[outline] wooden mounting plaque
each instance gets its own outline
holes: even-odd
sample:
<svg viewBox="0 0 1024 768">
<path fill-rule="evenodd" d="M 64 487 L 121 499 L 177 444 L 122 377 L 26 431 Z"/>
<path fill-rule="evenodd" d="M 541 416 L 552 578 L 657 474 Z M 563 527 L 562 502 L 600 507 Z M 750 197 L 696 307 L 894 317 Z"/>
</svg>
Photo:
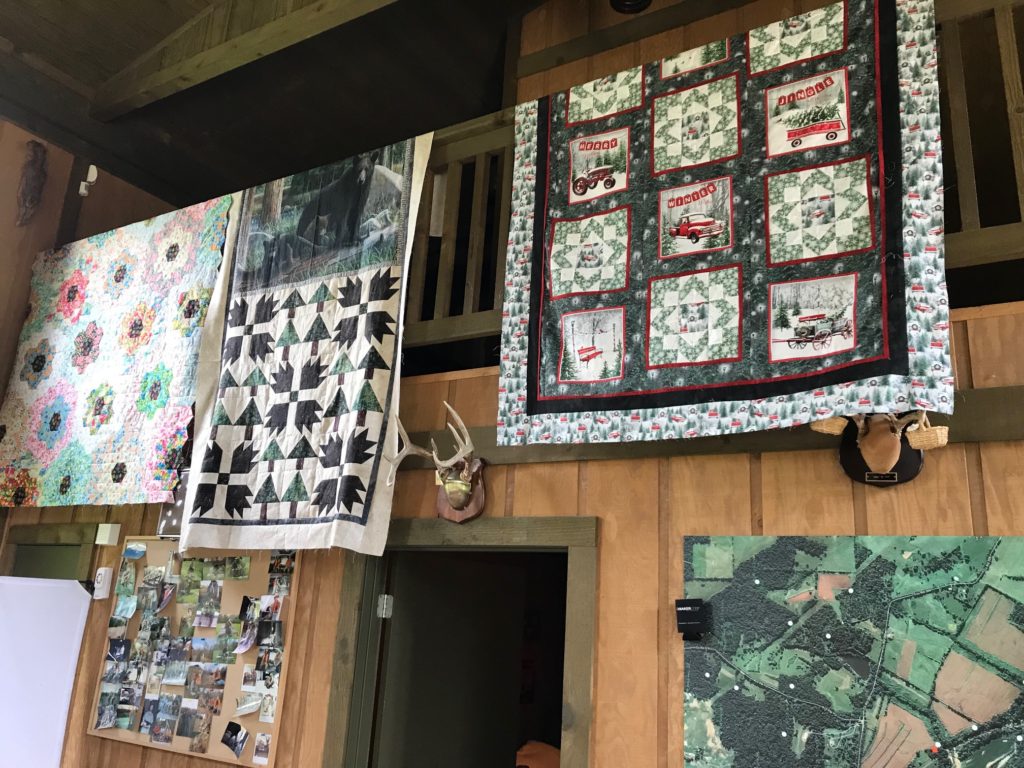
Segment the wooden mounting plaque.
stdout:
<svg viewBox="0 0 1024 768">
<path fill-rule="evenodd" d="M 148 735 L 139 732 L 139 715 L 133 718 L 133 729 L 95 728 L 105 662 L 99 659 L 92 709 L 90 735 L 122 742 L 235 765 L 273 765 L 279 742 L 279 727 L 282 719 L 288 670 L 288 647 L 292 632 L 292 590 L 300 565 L 296 555 L 295 569 L 290 578 L 288 596 L 284 597 L 280 615 L 284 639 L 273 723 L 260 722 L 259 711 L 240 716 L 235 715 L 236 699 L 241 693 L 244 665 L 255 664 L 260 648 L 256 645 L 235 657 L 235 662 L 228 665 L 222 700 L 221 714 L 213 716 L 207 753 L 190 752 L 190 737 L 175 735 L 170 743 L 153 743 Z M 240 580 L 224 578 L 221 591 L 221 615 L 238 615 L 243 596 L 257 597 L 268 594 L 272 551 L 242 551 L 232 552 L 200 550 L 201 554 L 191 551 L 185 559 L 202 560 L 236 557 L 250 558 L 249 578 Z M 177 549 L 177 541 L 150 537 L 127 537 L 123 545 L 146 544 L 146 552 L 136 563 L 136 589 L 141 585 L 145 566 L 164 567 Z M 226 726 L 233 721 L 242 725 L 249 734 L 243 750 L 237 759 L 232 750 L 221 742 Z M 178 636 L 179 621 L 190 605 L 178 603 L 176 595 L 159 615 L 169 618 L 172 638 Z M 253 762 L 257 734 L 270 734 L 270 751 L 265 761 Z M 138 610 L 129 620 L 125 638 L 133 643 L 140 629 L 142 611 Z M 219 629 L 215 626 L 194 628 L 194 637 L 215 638 Z M 108 618 L 113 616 L 117 603 L 116 586 L 118 570 L 114 571 Z M 160 692 L 185 696 L 185 685 L 161 685 Z M 180 573 L 181 559 L 175 563 L 175 572 Z"/>
</svg>

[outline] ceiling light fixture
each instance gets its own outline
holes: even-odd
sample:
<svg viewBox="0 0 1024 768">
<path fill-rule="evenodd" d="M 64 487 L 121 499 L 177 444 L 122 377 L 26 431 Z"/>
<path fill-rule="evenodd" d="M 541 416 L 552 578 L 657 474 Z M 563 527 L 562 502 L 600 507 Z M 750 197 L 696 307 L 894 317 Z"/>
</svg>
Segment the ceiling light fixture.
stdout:
<svg viewBox="0 0 1024 768">
<path fill-rule="evenodd" d="M 651 4 L 651 0 L 610 0 L 611 7 L 617 12 L 625 14 L 634 14 L 639 13 L 647 9 Z"/>
</svg>

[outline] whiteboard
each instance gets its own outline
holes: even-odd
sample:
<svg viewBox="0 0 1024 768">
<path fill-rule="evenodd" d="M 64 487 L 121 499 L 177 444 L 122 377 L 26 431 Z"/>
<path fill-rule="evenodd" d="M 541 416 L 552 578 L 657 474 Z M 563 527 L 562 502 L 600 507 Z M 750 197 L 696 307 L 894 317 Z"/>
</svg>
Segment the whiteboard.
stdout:
<svg viewBox="0 0 1024 768">
<path fill-rule="evenodd" d="M 72 689 L 91 597 L 77 581 L 0 577 L 0 746 L 0 768 L 59 768 Z"/>
</svg>

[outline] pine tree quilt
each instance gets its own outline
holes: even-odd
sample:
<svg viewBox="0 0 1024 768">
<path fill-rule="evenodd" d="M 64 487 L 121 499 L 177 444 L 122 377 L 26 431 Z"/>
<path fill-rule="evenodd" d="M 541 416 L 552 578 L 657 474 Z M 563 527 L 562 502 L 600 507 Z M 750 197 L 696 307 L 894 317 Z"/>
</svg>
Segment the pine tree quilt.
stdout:
<svg viewBox="0 0 1024 768">
<path fill-rule="evenodd" d="M 395 452 L 403 276 L 411 212 L 416 210 L 429 144 L 410 140 L 247 190 L 244 197 L 219 356 L 219 374 L 201 405 L 204 426 L 196 434 L 181 548 L 276 549 L 343 547 L 379 555 L 386 540 L 392 491 L 384 480 Z"/>
<path fill-rule="evenodd" d="M 30 312 L 23 326 L 11 379 L 0 415 L 0 506 L 113 505 L 172 501 L 177 485 L 195 402 L 198 356 L 221 262 L 232 198 L 224 197 L 88 238 L 38 256 L 31 278 Z"/>
<path fill-rule="evenodd" d="M 953 389 L 944 265 L 941 150 L 934 1 L 845 0 L 516 107 L 515 160 L 503 320 L 497 437 L 499 444 L 636 441 L 724 434 L 794 426 L 836 415 L 923 410 L 951 413 Z"/>
</svg>

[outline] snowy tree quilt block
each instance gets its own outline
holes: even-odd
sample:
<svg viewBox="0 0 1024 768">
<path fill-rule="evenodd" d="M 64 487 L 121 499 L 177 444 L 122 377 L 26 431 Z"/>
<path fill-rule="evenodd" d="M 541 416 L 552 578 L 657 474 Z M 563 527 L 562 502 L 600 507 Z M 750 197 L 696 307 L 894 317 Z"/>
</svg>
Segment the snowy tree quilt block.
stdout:
<svg viewBox="0 0 1024 768">
<path fill-rule="evenodd" d="M 516 107 L 515 171 L 508 245 L 497 431 L 499 444 L 629 441 L 702 436 L 787 427 L 834 415 L 923 409 L 951 413 L 953 400 L 943 259 L 942 178 L 938 93 L 931 68 L 935 59 L 935 13 L 932 1 L 845 0 Z"/>
</svg>

